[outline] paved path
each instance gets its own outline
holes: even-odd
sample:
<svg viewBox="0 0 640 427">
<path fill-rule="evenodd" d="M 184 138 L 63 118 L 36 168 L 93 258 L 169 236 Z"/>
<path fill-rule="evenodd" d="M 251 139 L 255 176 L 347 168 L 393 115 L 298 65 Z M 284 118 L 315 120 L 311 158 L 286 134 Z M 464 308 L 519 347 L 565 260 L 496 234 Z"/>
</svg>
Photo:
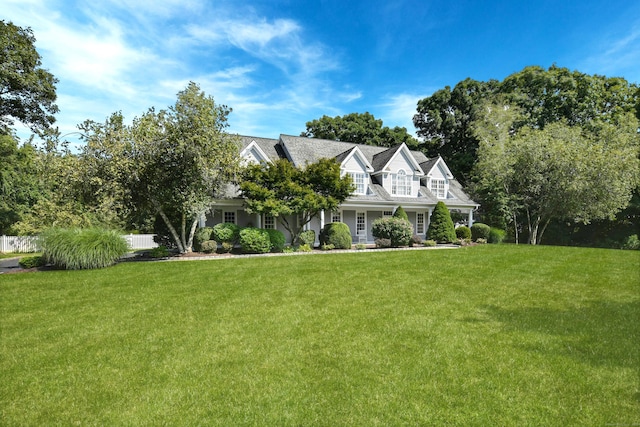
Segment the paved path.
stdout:
<svg viewBox="0 0 640 427">
<path fill-rule="evenodd" d="M 8 259 L 4 259 L 0 260 L 0 274 L 6 273 L 7 272 L 16 271 L 21 269 L 18 263 L 19 258 L 6 258 Z"/>
</svg>

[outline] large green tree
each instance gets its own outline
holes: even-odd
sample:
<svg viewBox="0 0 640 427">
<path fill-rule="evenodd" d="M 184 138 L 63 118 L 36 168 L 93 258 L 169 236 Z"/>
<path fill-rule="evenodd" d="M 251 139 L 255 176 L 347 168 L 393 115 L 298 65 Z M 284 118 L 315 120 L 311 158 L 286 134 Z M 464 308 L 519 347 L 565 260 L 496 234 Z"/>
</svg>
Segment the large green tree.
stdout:
<svg viewBox="0 0 640 427">
<path fill-rule="evenodd" d="M 476 160 L 479 141 L 473 131 L 474 124 L 479 118 L 481 107 L 486 101 L 520 108 L 520 117 L 512 124 L 515 130 L 525 126 L 542 129 L 549 124 L 563 121 L 571 126 L 578 125 L 588 129 L 592 122 L 616 123 L 626 113 L 634 113 L 640 119 L 640 92 L 637 85 L 631 84 L 623 78 L 613 78 L 597 75 L 590 75 L 553 65 L 547 69 L 537 66 L 531 66 L 509 76 L 500 82 L 495 80 L 484 82 L 467 79 L 458 83 L 453 89 L 446 87 L 419 101 L 414 121 L 418 134 L 425 139 L 426 152 L 428 156 L 442 155 L 453 172 L 466 185 Z"/>
<path fill-rule="evenodd" d="M 342 116 L 330 117 L 326 115 L 320 118 L 306 123 L 306 131 L 301 133 L 301 136 L 315 138 L 342 141 L 370 145 L 391 147 L 403 143 L 412 148 L 418 147 L 418 140 L 409 134 L 406 128 L 396 126 L 393 129 L 383 125 L 383 121 L 375 118 L 372 114 L 366 112 L 364 113 L 353 113 Z"/>
<path fill-rule="evenodd" d="M 245 199 L 247 211 L 251 213 L 268 214 L 276 217 L 290 234 L 292 239 L 292 244 L 296 242 L 305 225 L 322 210 L 330 211 L 335 209 L 355 190 L 351 178 L 347 175 L 340 177 L 340 165 L 333 159 L 322 159 L 303 168 L 297 168 L 290 162 L 283 158 L 272 163 L 250 165 L 245 169 L 240 185 L 242 195 Z M 290 221 L 293 216 L 294 220 Z"/>
<path fill-rule="evenodd" d="M 55 103 L 57 79 L 49 72 L 41 67 L 41 58 L 35 48 L 35 38 L 30 28 L 22 28 L 3 20 L 0 23 L 0 133 L 8 134 L 16 119 L 28 126 L 35 133 L 40 134 L 52 124 L 55 120 L 54 114 L 58 112 L 58 108 Z"/>
<path fill-rule="evenodd" d="M 481 142 L 478 151 L 478 160 L 475 170 L 475 184 L 477 192 L 496 205 L 518 231 L 519 222 L 526 224 L 529 244 L 538 244 L 551 220 L 561 220 L 587 223 L 593 220 L 613 217 L 629 203 L 634 190 L 639 185 L 640 169 L 640 141 L 637 133 L 638 121 L 631 113 L 618 116 L 615 124 L 600 120 L 583 127 L 575 125 L 571 126 L 564 120 L 549 124 L 543 128 L 526 126 L 517 129 L 516 122 L 522 119 L 520 112 L 498 105 L 487 105 L 482 121 L 476 125 L 475 134 Z"/>
</svg>

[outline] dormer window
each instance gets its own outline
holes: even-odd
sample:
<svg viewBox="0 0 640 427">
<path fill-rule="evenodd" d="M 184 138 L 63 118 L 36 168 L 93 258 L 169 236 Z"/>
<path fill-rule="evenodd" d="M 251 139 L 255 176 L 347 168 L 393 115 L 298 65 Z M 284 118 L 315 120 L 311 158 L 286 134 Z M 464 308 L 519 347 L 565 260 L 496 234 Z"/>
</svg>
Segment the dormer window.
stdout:
<svg viewBox="0 0 640 427">
<path fill-rule="evenodd" d="M 443 179 L 431 179 L 430 182 L 430 189 L 435 196 L 439 199 L 445 199 L 446 197 L 446 187 L 445 189 L 446 181 Z"/>
<path fill-rule="evenodd" d="M 397 173 L 392 175 L 392 194 L 402 196 L 411 196 L 411 182 L 409 178 L 404 170 L 400 169 Z"/>
<path fill-rule="evenodd" d="M 352 172 L 348 172 L 348 175 L 351 177 L 356 188 L 353 194 L 362 195 L 366 195 L 367 184 L 368 178 L 368 174 L 362 173 Z"/>
</svg>

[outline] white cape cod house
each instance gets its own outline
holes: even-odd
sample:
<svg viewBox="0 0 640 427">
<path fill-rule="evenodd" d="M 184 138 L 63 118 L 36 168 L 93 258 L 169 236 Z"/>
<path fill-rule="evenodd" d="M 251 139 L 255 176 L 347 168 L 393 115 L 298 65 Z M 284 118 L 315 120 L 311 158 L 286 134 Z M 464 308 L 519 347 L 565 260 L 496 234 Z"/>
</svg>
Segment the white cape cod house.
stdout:
<svg viewBox="0 0 640 427">
<path fill-rule="evenodd" d="M 327 222 L 344 222 L 349 226 L 354 243 L 374 243 L 374 238 L 371 232 L 371 224 L 377 218 L 391 216 L 398 206 L 402 206 L 414 228 L 414 234 L 425 239 L 431 214 L 438 201 L 443 201 L 450 210 L 464 214 L 470 227 L 473 222 L 473 212 L 480 206 L 466 194 L 441 157 L 428 159 L 423 153 L 409 150 L 404 143 L 391 148 L 373 146 L 287 135 L 280 135 L 279 139 L 271 139 L 241 136 L 240 156 L 247 162 L 268 162 L 278 159 L 287 159 L 297 167 L 303 167 L 322 158 L 335 158 L 341 166 L 341 172 L 352 176 L 356 191 L 334 212 L 322 212 L 307 225 L 306 229 L 313 229 L 317 236 Z M 284 232 L 288 242 L 291 238 L 276 219 L 268 215 L 249 214 L 244 209 L 244 204 L 236 188 L 228 191 L 227 197 L 217 200 L 206 220 L 206 225 L 211 226 L 223 222 L 230 222 L 242 227 L 247 226 L 278 229 Z"/>
</svg>

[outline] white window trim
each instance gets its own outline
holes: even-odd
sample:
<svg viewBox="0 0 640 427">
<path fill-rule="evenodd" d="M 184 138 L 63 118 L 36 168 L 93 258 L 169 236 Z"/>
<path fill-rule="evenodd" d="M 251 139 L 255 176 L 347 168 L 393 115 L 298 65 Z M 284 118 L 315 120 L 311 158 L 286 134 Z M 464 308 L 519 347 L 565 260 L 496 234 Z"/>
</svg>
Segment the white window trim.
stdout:
<svg viewBox="0 0 640 427">
<path fill-rule="evenodd" d="M 447 183 L 446 179 L 438 179 L 432 178 L 430 181 L 430 189 L 433 194 L 439 199 L 446 199 L 447 189 Z"/>
<path fill-rule="evenodd" d="M 361 171 L 345 171 L 345 173 L 351 177 L 354 185 L 356 187 L 353 194 L 358 195 L 366 195 L 368 187 L 369 181 L 369 174 L 365 172 Z M 361 191 L 358 190 L 357 178 L 362 178 L 362 182 Z"/>
<path fill-rule="evenodd" d="M 424 212 L 416 212 L 416 225 L 415 229 L 417 235 L 425 235 L 426 230 L 425 225 L 425 216 L 426 216 Z M 422 220 L 420 223 L 419 218 L 421 214 L 422 216 Z M 422 227 L 422 231 L 418 230 L 420 225 Z"/>
<path fill-rule="evenodd" d="M 330 217 L 331 222 L 343 222 L 343 214 L 341 210 L 336 210 L 338 211 L 332 211 Z M 334 217 L 336 217 L 340 220 L 337 221 L 334 221 Z"/>
<path fill-rule="evenodd" d="M 272 229 L 277 230 L 277 223 L 276 218 L 272 215 L 267 214 L 263 214 L 262 220 L 262 224 L 264 229 L 268 229 L 267 224 L 267 219 L 268 217 L 272 219 L 273 223 L 273 227 L 269 228 Z"/>
<path fill-rule="evenodd" d="M 412 183 L 413 179 L 412 175 L 407 174 L 404 169 L 400 169 L 394 174 L 392 174 L 391 194 L 397 196 L 412 196 Z M 399 182 L 398 177 L 403 176 L 402 183 Z"/>
<path fill-rule="evenodd" d="M 223 211 L 222 216 L 222 222 L 225 223 L 230 223 L 226 221 L 226 217 L 228 213 L 231 214 L 233 214 L 233 218 L 234 220 L 232 223 L 237 225 L 237 211 Z"/>
</svg>

